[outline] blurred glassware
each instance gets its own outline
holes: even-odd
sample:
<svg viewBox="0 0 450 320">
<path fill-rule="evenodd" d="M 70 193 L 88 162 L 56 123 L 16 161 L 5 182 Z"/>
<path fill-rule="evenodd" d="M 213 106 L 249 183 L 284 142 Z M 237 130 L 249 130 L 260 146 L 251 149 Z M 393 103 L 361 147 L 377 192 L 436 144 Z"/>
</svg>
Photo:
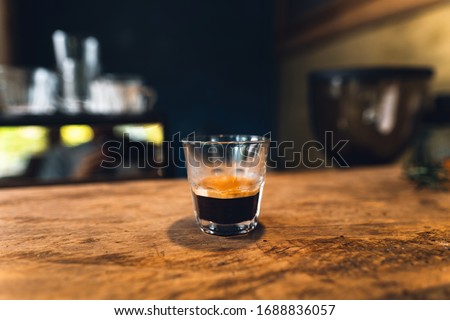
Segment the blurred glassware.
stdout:
<svg viewBox="0 0 450 320">
<path fill-rule="evenodd" d="M 110 74 L 100 76 L 99 41 L 93 37 L 81 38 L 70 35 L 60 30 L 53 32 L 53 42 L 57 68 L 60 76 L 59 107 L 62 112 L 72 114 L 82 113 L 111 115 L 124 114 L 139 114 L 153 110 L 157 97 L 155 90 L 144 85 L 142 79 L 136 75 L 122 76 Z"/>
<path fill-rule="evenodd" d="M 429 84 L 434 71 L 430 68 L 419 67 L 373 67 L 348 69 L 324 70 L 312 72 L 309 76 L 309 108 L 316 137 L 325 144 L 334 142 L 323 140 L 327 131 L 332 131 L 334 135 L 333 140 L 349 140 L 348 144 L 344 147 L 340 154 L 349 165 L 386 163 L 393 160 L 401 153 L 411 140 L 416 129 L 420 114 L 427 105 Z"/>
<path fill-rule="evenodd" d="M 90 82 L 100 74 L 99 47 L 99 41 L 94 37 L 82 38 L 70 35 L 60 30 L 53 32 L 53 42 L 57 69 L 61 79 L 60 96 L 61 94 L 61 111 L 68 113 L 77 113 L 84 112 L 83 107 L 83 102 L 88 98 L 88 94 Z"/>
<path fill-rule="evenodd" d="M 157 94 L 155 90 L 145 85 L 140 77 L 133 75 L 118 75 L 108 74 L 97 78 L 90 83 L 89 88 L 89 97 L 85 107 L 85 112 L 93 114 L 141 114 L 152 110 L 157 100 Z"/>
<path fill-rule="evenodd" d="M 437 189 L 450 189 L 450 94 L 441 94 L 436 97 L 433 110 L 425 115 L 420 134 L 417 139 L 413 154 L 410 160 L 406 163 L 405 170 L 406 176 L 417 184 L 418 187 L 425 187 Z"/>
<path fill-rule="evenodd" d="M 8 66 L 0 66 L 0 110 L 2 114 L 9 115 L 18 115 L 33 114 L 35 115 L 50 114 L 56 111 L 56 105 L 55 100 L 57 89 L 58 79 L 56 74 L 44 68 L 26 69 Z"/>
</svg>

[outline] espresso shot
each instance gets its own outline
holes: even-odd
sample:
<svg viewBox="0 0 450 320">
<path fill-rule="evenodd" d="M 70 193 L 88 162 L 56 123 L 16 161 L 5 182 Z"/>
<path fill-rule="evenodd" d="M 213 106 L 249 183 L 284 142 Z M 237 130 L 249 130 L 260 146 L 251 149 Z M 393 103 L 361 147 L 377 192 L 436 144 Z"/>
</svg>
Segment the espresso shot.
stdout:
<svg viewBox="0 0 450 320">
<path fill-rule="evenodd" d="M 252 220 L 255 216 L 257 212 L 259 200 L 259 192 L 255 195 L 246 197 L 225 199 L 221 199 L 210 197 L 199 196 L 193 193 L 194 205 L 200 219 L 220 224 L 232 224 Z"/>
<path fill-rule="evenodd" d="M 193 134 L 182 140 L 186 162 L 186 168 L 192 194 L 194 214 L 201 231 L 207 234 L 223 236 L 243 235 L 252 231 L 257 227 L 266 172 L 266 162 L 270 141 L 267 137 L 252 135 L 219 135 L 197 136 Z"/>
<path fill-rule="evenodd" d="M 200 225 L 207 224 L 211 227 L 220 226 L 222 229 L 228 226 L 233 229 L 240 228 L 245 225 L 256 225 L 259 210 L 261 194 L 260 187 L 256 182 L 248 178 L 232 176 L 211 176 L 203 179 L 199 184 L 197 188 L 193 188 L 192 192 L 194 207 Z"/>
</svg>

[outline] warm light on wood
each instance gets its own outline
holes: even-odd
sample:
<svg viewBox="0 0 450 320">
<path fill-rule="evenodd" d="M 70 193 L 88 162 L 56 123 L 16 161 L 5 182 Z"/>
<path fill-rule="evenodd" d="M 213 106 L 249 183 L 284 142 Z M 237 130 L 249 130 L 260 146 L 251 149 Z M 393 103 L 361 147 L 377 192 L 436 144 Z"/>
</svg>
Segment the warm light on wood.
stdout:
<svg viewBox="0 0 450 320">
<path fill-rule="evenodd" d="M 261 226 L 246 237 L 226 238 L 201 234 L 194 220 L 189 183 L 185 180 L 149 181 L 6 189 L 0 190 L 0 299 L 354 299 L 425 298 L 448 299 L 450 276 L 450 197 L 444 192 L 418 191 L 403 178 L 400 167 L 377 167 L 361 169 L 291 172 L 268 175 L 261 210 Z"/>
<path fill-rule="evenodd" d="M 278 45 L 279 51 L 283 52 L 303 47 L 314 42 L 338 35 L 354 28 L 378 21 L 385 18 L 416 9 L 432 4 L 443 2 L 443 0 L 380 0 L 340 1 L 336 0 L 323 8 L 323 10 L 317 10 L 310 15 L 305 23 L 298 26 L 295 25 L 289 26 L 280 21 L 278 23 L 278 28 L 284 28 L 284 30 L 280 30 L 280 37 Z M 278 12 L 277 16 L 278 20 L 282 20 L 287 18 L 283 14 Z M 286 10 L 286 5 L 279 4 L 279 10 Z M 285 0 L 281 0 L 280 2 L 285 2 Z"/>
</svg>

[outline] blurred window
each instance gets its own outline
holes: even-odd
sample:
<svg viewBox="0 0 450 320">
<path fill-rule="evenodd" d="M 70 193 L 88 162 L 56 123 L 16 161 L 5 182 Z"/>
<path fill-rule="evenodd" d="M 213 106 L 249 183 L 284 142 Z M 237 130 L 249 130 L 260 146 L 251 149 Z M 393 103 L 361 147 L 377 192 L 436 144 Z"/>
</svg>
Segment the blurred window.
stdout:
<svg viewBox="0 0 450 320">
<path fill-rule="evenodd" d="M 30 157 L 44 152 L 48 147 L 48 140 L 47 138 L 49 130 L 48 128 L 39 126 L 23 126 L 21 127 L 0 127 L 0 177 L 6 177 L 20 175 L 26 170 L 28 163 Z"/>
</svg>

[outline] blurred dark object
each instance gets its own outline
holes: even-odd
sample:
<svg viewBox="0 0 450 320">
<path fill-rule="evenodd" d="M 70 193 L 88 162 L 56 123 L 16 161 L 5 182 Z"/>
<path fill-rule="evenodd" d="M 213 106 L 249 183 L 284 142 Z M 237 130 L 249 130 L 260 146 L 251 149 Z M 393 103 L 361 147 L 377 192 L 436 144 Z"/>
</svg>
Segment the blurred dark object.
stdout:
<svg viewBox="0 0 450 320">
<path fill-rule="evenodd" d="M 405 148 L 412 139 L 417 126 L 419 117 L 427 105 L 428 93 L 428 84 L 434 72 L 429 68 L 399 67 L 379 67 L 377 68 L 364 68 L 325 70 L 312 72 L 309 77 L 309 105 L 312 124 L 317 139 L 327 146 L 337 140 L 349 140 L 348 144 L 344 147 L 340 154 L 349 165 L 372 164 L 386 163 L 394 160 Z M 326 130 L 333 132 L 333 141 L 324 140 Z"/>
<path fill-rule="evenodd" d="M 104 124 L 91 127 L 92 133 L 92 138 L 74 146 L 68 146 L 61 143 L 52 146 L 44 152 L 39 170 L 36 178 L 49 182 L 67 179 L 77 181 L 115 179 L 149 178 L 162 176 L 161 164 L 153 160 L 162 158 L 161 154 L 155 155 L 153 151 L 162 152 L 162 148 L 156 148 L 155 144 L 146 142 L 145 128 L 138 126 L 132 126 L 125 132 L 112 125 Z M 145 136 L 140 139 L 133 139 L 131 132 L 141 131 Z"/>
<path fill-rule="evenodd" d="M 444 189 L 448 190 L 450 187 L 450 94 L 443 94 L 436 96 L 433 110 L 424 116 L 421 134 L 419 135 L 415 146 L 413 155 L 406 165 L 405 170 L 406 176 L 420 187 L 424 187 L 436 189 Z"/>
<path fill-rule="evenodd" d="M 428 112 L 424 114 L 423 120 L 424 123 L 437 126 L 442 125 L 447 126 L 450 122 L 450 92 L 445 94 L 439 94 L 435 97 L 433 108 Z M 450 140 L 450 135 L 449 138 Z"/>
</svg>

